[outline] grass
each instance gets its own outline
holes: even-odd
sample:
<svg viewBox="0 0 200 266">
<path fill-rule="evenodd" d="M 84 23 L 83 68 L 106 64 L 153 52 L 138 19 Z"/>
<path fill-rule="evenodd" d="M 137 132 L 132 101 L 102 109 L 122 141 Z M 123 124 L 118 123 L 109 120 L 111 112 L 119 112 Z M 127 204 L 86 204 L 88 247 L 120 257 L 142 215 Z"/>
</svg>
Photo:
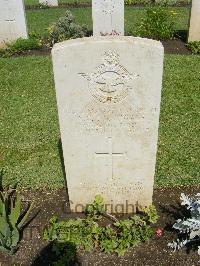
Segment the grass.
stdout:
<svg viewBox="0 0 200 266">
<path fill-rule="evenodd" d="M 49 56 L 33 56 L 29 57 L 21 57 L 9 59 L 0 59 L 0 90 L 2 97 L 0 98 L 1 112 L 1 120 L 0 169 L 4 169 L 4 180 L 8 183 L 16 181 L 20 187 L 33 189 L 46 187 L 53 188 L 61 188 L 64 184 L 64 178 L 60 156 L 60 148 L 59 144 L 60 138 L 55 95 L 51 60 Z M 187 56 L 167 55 L 165 58 L 165 65 L 161 116 L 159 138 L 159 146 L 157 159 L 156 176 L 156 185 L 160 187 L 170 185 L 174 186 L 178 185 L 199 184 L 200 156 L 199 158 L 200 134 L 198 125 L 199 121 L 200 102 L 199 97 L 200 84 L 199 80 L 200 56 Z"/>
<path fill-rule="evenodd" d="M 40 34 L 40 35 L 44 35 L 46 30 L 50 24 L 57 21 L 60 16 L 64 15 L 66 9 L 60 8 L 53 9 L 31 10 L 26 11 L 27 20 L 29 32 L 36 32 Z M 139 8 L 125 7 L 125 30 L 126 34 L 131 34 L 136 35 L 137 25 L 140 21 L 140 19 L 144 17 L 145 13 L 145 8 Z M 187 30 L 188 28 L 189 12 L 189 8 L 184 7 L 182 8 L 169 8 L 178 14 L 175 17 L 175 24 L 176 30 Z M 76 21 L 80 24 L 86 24 L 91 31 L 92 29 L 92 12 L 91 8 L 77 8 L 75 9 L 71 9 L 71 11 L 74 15 L 76 17 Z"/>
</svg>

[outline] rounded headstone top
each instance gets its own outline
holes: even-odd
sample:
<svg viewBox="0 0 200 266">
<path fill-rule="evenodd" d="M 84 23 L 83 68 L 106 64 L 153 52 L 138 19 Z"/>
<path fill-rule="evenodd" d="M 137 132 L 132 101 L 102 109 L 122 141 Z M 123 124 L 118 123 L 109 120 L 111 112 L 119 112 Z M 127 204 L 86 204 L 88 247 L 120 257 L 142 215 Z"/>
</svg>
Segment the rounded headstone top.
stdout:
<svg viewBox="0 0 200 266">
<path fill-rule="evenodd" d="M 100 43 L 104 42 L 105 43 L 109 42 L 118 43 L 125 43 L 130 42 L 134 44 L 139 44 L 142 46 L 153 46 L 164 50 L 163 46 L 161 42 L 156 40 L 138 37 L 126 36 L 117 36 L 119 37 L 113 36 L 94 36 L 90 37 L 87 37 L 75 39 L 68 40 L 58 43 L 53 46 L 52 53 L 55 51 L 66 48 L 66 47 L 79 45 L 94 42 Z"/>
</svg>

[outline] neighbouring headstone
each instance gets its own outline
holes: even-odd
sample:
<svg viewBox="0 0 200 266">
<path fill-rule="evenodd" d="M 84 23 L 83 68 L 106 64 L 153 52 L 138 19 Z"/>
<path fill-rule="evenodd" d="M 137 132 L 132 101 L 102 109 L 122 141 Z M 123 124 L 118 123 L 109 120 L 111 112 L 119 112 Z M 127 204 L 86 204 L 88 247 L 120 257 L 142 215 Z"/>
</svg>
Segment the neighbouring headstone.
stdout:
<svg viewBox="0 0 200 266">
<path fill-rule="evenodd" d="M 0 43 L 1 45 L 7 42 L 10 42 L 15 40 L 18 38 L 26 38 L 28 37 L 27 32 L 26 22 L 24 8 L 23 0 L 0 0 Z"/>
<path fill-rule="evenodd" d="M 81 206 L 91 202 L 97 194 L 101 194 L 105 200 L 107 209 L 112 212 L 132 212 L 137 204 L 142 207 L 151 204 L 152 199 L 156 158 L 159 120 L 162 81 L 163 61 L 163 46 L 159 41 L 130 37 L 92 37 L 67 41 L 55 45 L 52 51 L 54 74 L 58 108 L 62 143 L 69 197 L 71 204 L 71 209 L 78 211 L 77 206 Z"/>
<path fill-rule="evenodd" d="M 118 35 L 124 35 L 124 0 L 92 0 L 92 6 L 93 28 L 93 35 L 96 36 L 101 35 L 99 36 Z"/>
<path fill-rule="evenodd" d="M 41 4 L 44 4 L 50 6 L 58 6 L 58 0 L 39 0 L 40 5 Z"/>
<path fill-rule="evenodd" d="M 189 33 L 188 38 L 188 42 L 195 41 L 200 41 L 200 0 L 192 0 L 192 5 L 190 19 Z"/>
</svg>

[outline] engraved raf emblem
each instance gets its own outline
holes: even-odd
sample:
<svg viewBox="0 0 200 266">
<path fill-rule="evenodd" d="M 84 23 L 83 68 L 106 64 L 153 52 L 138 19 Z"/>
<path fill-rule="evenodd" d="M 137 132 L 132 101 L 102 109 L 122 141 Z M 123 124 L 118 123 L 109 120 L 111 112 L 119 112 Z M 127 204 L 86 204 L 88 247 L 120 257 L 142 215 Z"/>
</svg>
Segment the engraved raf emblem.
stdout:
<svg viewBox="0 0 200 266">
<path fill-rule="evenodd" d="M 138 77 L 138 75 L 130 74 L 120 63 L 120 58 L 118 54 L 114 51 L 109 51 L 104 53 L 104 61 L 101 65 L 97 66 L 93 73 L 80 73 L 83 77 L 87 79 L 89 88 L 93 97 L 97 100 L 103 103 L 116 103 L 121 101 L 127 97 L 130 88 L 129 84 L 130 80 L 132 80 Z"/>
<path fill-rule="evenodd" d="M 104 0 L 101 5 L 101 9 L 103 13 L 110 14 L 112 14 L 114 12 L 115 6 L 114 0 Z"/>
</svg>

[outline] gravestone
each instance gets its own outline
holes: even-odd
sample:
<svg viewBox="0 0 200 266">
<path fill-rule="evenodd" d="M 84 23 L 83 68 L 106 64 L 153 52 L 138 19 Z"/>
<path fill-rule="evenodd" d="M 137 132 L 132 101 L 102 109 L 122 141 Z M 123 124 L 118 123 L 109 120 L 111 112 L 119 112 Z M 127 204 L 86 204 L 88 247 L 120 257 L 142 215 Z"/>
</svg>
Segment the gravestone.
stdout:
<svg viewBox="0 0 200 266">
<path fill-rule="evenodd" d="M 193 0 L 192 3 L 191 13 L 190 18 L 190 22 L 189 31 L 188 42 L 195 41 L 200 41 L 200 0 Z"/>
<path fill-rule="evenodd" d="M 101 194 L 105 200 L 107 209 L 112 212 L 132 212 L 137 204 L 142 207 L 151 204 L 153 189 L 156 158 L 162 79 L 163 63 L 163 47 L 159 41 L 130 37 L 93 37 L 66 41 L 55 45 L 52 51 L 54 75 L 62 143 L 66 173 L 69 197 L 71 204 L 71 209 L 78 211 L 76 207 L 92 202 L 96 194 Z"/>
<path fill-rule="evenodd" d="M 6 42 L 10 42 L 15 40 L 18 38 L 27 38 L 27 32 L 25 15 L 24 8 L 23 0 L 0 0 L 0 43 L 1 45 L 5 43 Z"/>
<path fill-rule="evenodd" d="M 92 6 L 93 28 L 93 35 L 107 36 L 108 35 L 124 35 L 124 0 L 92 0 Z"/>
<path fill-rule="evenodd" d="M 58 6 L 58 0 L 39 0 L 40 5 L 41 4 L 45 4 L 49 6 Z"/>
</svg>

